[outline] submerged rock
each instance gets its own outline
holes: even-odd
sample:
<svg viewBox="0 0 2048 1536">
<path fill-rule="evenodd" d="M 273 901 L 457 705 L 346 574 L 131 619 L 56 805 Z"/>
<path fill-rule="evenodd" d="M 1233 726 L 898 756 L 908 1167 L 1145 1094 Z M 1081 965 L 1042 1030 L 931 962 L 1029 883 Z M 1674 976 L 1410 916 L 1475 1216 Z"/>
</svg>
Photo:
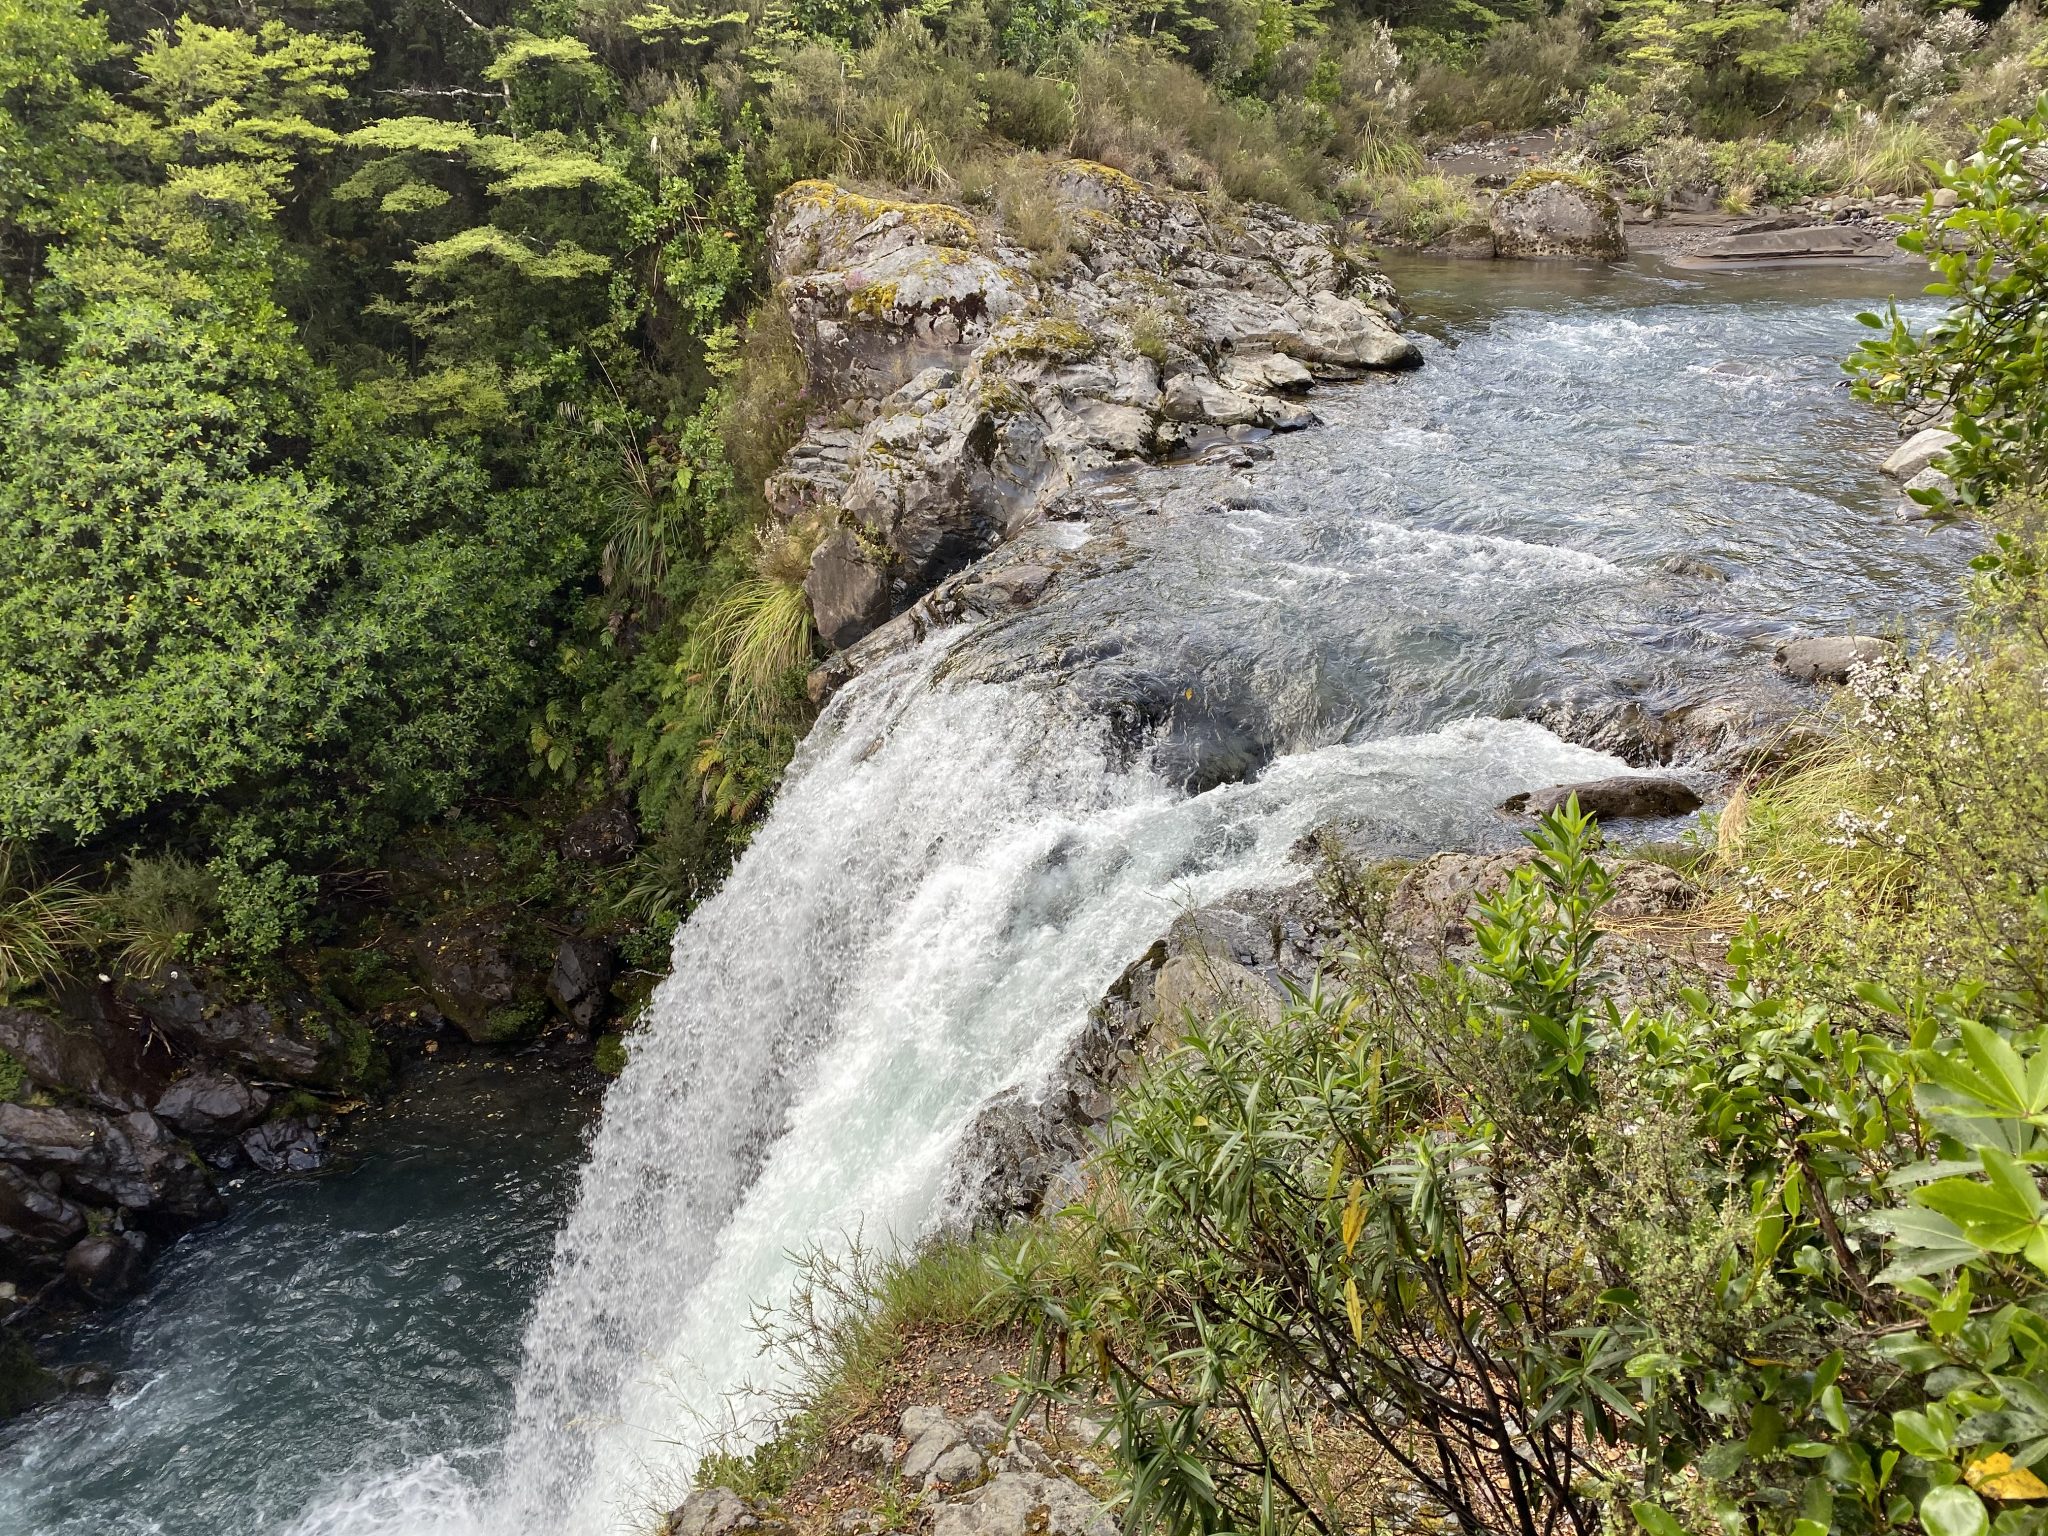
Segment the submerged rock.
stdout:
<svg viewBox="0 0 2048 1536">
<path fill-rule="evenodd" d="M 1622 232 L 1618 203 L 1604 191 L 1566 175 L 1535 173 L 1508 187 L 1494 203 L 1489 220 L 1496 254 L 1503 258 L 1565 257 L 1616 260 L 1627 256 L 1627 244 Z"/>
</svg>

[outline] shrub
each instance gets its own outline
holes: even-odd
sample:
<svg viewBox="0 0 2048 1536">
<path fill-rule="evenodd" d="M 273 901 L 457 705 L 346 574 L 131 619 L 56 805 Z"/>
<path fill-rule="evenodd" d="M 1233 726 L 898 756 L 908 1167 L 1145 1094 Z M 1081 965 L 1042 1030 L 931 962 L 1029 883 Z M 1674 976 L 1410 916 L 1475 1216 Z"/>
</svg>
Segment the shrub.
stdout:
<svg viewBox="0 0 2048 1536">
<path fill-rule="evenodd" d="M 1414 71 L 1415 126 L 1436 138 L 1452 138 L 1479 131 L 1515 131 L 1554 124 L 1568 115 L 1570 102 L 1583 87 L 1595 61 L 1579 18 L 1569 12 L 1533 21 L 1512 23 L 1492 32 L 1474 59 L 1451 52 L 1419 58 Z"/>
<path fill-rule="evenodd" d="M 2007 119 L 1990 129 L 1977 156 L 1942 177 L 1960 199 L 1953 211 L 1925 213 L 1900 243 L 1927 256 L 1941 281 L 1929 291 L 1949 299 L 1950 309 L 1923 334 L 1914 336 L 1894 303 L 1885 319 L 1870 313 L 1859 318 L 1878 332 L 1849 361 L 1861 394 L 1894 408 L 1933 411 L 1964 439 L 1949 455 L 1963 506 L 1984 504 L 2048 481 L 2048 327 L 2048 211 L 2042 204 L 2040 158 L 2048 149 L 2048 99 L 2025 120 Z M 1946 499 L 1934 492 L 1914 493 L 1929 506 L 1941 507 Z"/>
<path fill-rule="evenodd" d="M 24 850 L 16 842 L 0 839 L 0 1002 L 24 987 L 52 982 L 67 972 L 76 957 L 89 950 L 98 937 L 90 894 L 74 879 L 39 880 L 30 868 Z"/>
<path fill-rule="evenodd" d="M 1065 148 L 1074 128 L 1074 111 L 1068 88 L 1061 80 L 1024 74 L 1009 68 L 995 68 L 977 77 L 977 91 L 986 109 L 986 122 L 990 131 L 1023 148 L 1053 152 Z"/>
<path fill-rule="evenodd" d="M 1347 200 L 1368 208 L 1380 219 L 1383 236 L 1394 243 L 1411 246 L 1425 246 L 1484 217 L 1467 181 L 1435 174 L 1375 181 L 1353 180 L 1340 189 Z"/>
<path fill-rule="evenodd" d="M 1948 152 L 1944 139 L 1925 123 L 1907 119 L 1891 120 L 1875 117 L 1860 117 L 1842 132 L 1820 138 L 1804 146 L 1803 157 L 1816 184 L 1840 190 L 1869 195 L 1893 195 L 1924 191 L 1935 183 L 1935 166 Z"/>
<path fill-rule="evenodd" d="M 1271 203 L 1303 216 L 1314 216 L 1320 208 L 1318 167 L 1310 155 L 1286 143 L 1262 103 L 1219 98 L 1200 75 L 1186 65 L 1137 46 L 1091 50 L 1083 56 L 1076 71 L 1074 152 L 1137 176 L 1191 190 L 1218 189 L 1239 200 Z"/>
</svg>

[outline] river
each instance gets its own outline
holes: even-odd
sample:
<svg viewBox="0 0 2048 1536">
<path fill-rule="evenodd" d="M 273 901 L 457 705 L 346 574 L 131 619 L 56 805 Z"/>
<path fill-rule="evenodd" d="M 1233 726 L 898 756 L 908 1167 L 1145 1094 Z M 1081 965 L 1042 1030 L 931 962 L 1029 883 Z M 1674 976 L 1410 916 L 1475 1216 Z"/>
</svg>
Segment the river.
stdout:
<svg viewBox="0 0 2048 1536">
<path fill-rule="evenodd" d="M 139 1297 L 68 1345 L 120 1371 L 112 1397 L 48 1410 L 0 1436 L 0 1527 L 37 1536 L 604 1533 L 643 1530 L 680 1491 L 709 1435 L 759 1427 L 751 1308 L 787 1294 L 797 1245 L 913 1237 L 929 1218 L 953 1140 L 988 1093 L 1044 1072 L 1115 974 L 1184 906 L 1289 877 L 1299 835 L 1335 817 L 1390 854 L 1504 840 L 1514 833 L 1491 809 L 1506 793 L 1619 767 L 1520 718 L 1546 699 L 1623 694 L 1661 702 L 1770 689 L 1769 646 L 1797 632 L 1939 628 L 1971 550 L 1969 536 L 1902 522 L 1875 465 L 1886 429 L 1840 386 L 1857 310 L 1915 277 L 1909 268 L 1743 274 L 1409 263 L 1393 273 L 1425 339 L 1425 368 L 1316 394 L 1322 429 L 1278 439 L 1249 467 L 1145 470 L 1103 490 L 1090 516 L 1030 533 L 1064 569 L 1043 604 L 997 627 L 945 632 L 847 687 L 824 714 L 739 868 L 677 938 L 676 965 L 593 1134 L 560 1089 L 463 1079 L 380 1116 L 368 1151 L 344 1172 L 255 1192 L 226 1224 L 182 1242 Z M 483 1094 L 451 1119 L 445 1094 Z"/>
</svg>

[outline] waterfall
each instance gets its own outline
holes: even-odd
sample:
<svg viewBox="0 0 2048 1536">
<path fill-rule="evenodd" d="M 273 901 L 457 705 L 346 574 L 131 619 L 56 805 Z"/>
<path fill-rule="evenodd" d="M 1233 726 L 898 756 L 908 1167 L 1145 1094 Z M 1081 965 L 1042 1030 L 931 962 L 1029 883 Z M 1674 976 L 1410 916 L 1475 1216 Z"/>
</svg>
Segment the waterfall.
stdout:
<svg viewBox="0 0 2048 1536">
<path fill-rule="evenodd" d="M 993 685 L 937 686 L 943 637 L 842 693 L 804 746 L 776 805 L 727 884 L 678 933 L 674 963 L 606 1109 L 526 1345 L 528 1351 L 488 1529 L 593 1535 L 640 1530 L 681 1495 L 708 1435 L 761 1407 L 752 1309 L 787 1297 L 800 1244 L 913 1238 L 929 1218 L 952 1144 L 989 1093 L 1044 1075 L 1114 976 L 1185 906 L 1300 874 L 1289 849 L 1315 823 L 1341 812 L 1422 847 L 1461 837 L 1510 789 L 1617 766 L 1525 723 L 1466 721 L 1430 735 L 1327 748 L 1283 759 L 1259 781 L 1182 798 L 1143 767 L 1114 769 L 1098 725 L 1069 713 L 1055 693 Z"/>
</svg>

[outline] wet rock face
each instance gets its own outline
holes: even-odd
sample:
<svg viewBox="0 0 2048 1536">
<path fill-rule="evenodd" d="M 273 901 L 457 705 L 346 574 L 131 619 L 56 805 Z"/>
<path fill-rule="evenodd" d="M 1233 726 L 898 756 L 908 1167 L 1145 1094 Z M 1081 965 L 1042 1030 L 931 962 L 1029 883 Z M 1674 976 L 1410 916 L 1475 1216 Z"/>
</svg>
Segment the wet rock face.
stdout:
<svg viewBox="0 0 2048 1536">
<path fill-rule="evenodd" d="M 818 399 L 844 408 L 834 422 L 815 421 L 765 488 L 779 518 L 825 523 L 806 584 L 820 633 L 833 650 L 853 646 L 940 583 L 1038 519 L 1050 503 L 1096 467 L 1170 450 L 1193 428 L 1255 424 L 1280 430 L 1310 424 L 1314 415 L 1294 397 L 1319 380 L 1417 364 L 1420 351 L 1391 324 L 1386 284 L 1341 252 L 1330 231 L 1255 207 L 1219 224 L 1192 198 L 1152 192 L 1108 168 L 1073 161 L 1051 180 L 1064 219 L 1085 235 L 1085 248 L 1046 274 L 1043 260 L 954 208 L 868 199 L 826 182 L 799 183 L 778 199 L 770 236 L 772 266 Z"/>
<path fill-rule="evenodd" d="M 201 1139 L 235 1134 L 260 1120 L 269 1108 L 272 1096 L 266 1091 L 219 1069 L 201 1067 L 180 1077 L 165 1090 L 154 1105 L 156 1116 L 184 1135 Z"/>
<path fill-rule="evenodd" d="M 63 1254 L 87 1231 L 87 1212 L 48 1186 L 60 1184 L 54 1176 L 36 1179 L 21 1169 L 0 1162 L 0 1276 L 16 1282 L 39 1283 L 53 1273 Z"/>
<path fill-rule="evenodd" d="M 21 1064 L 30 1079 L 45 1089 L 79 1096 L 102 1109 L 125 1112 L 149 1107 L 167 1074 L 167 1059 L 161 1050 L 152 1057 L 145 1053 L 137 1030 L 98 1016 L 87 1020 L 61 1019 L 35 1011 L 0 1006 L 0 1047 Z"/>
<path fill-rule="evenodd" d="M 616 956 L 611 946 L 601 940 L 573 937 L 564 941 L 558 951 L 548 984 L 549 994 L 572 1024 L 582 1030 L 589 1031 L 607 1014 L 610 1004 L 609 990 L 616 970 Z"/>
<path fill-rule="evenodd" d="M 1617 203 L 1604 192 L 1567 178 L 1537 179 L 1528 184 L 1511 186 L 1493 204 L 1490 220 L 1496 255 L 1505 258 L 1569 257 L 1616 261 L 1628 255 Z"/>
<path fill-rule="evenodd" d="M 1076 1184 L 1083 1160 L 1114 1112 L 1116 1092 L 1139 1067 L 1141 1049 L 1158 1029 L 1175 1030 L 1191 1010 L 1202 1014 L 1226 1005 L 1258 1018 L 1279 1018 L 1288 985 L 1307 986 L 1341 934 L 1313 881 L 1272 891 L 1248 892 L 1184 914 L 1114 984 L 1035 1097 L 1013 1088 L 990 1100 L 971 1123 L 948 1169 L 939 1202 L 940 1224 L 959 1231 L 996 1227 L 1031 1214 Z"/>
<path fill-rule="evenodd" d="M 412 947 L 416 964 L 436 1008 L 473 1043 L 507 1044 L 532 1033 L 543 1022 L 544 1009 L 506 940 L 513 923 L 509 910 L 493 908 L 431 922 L 415 936 Z"/>
<path fill-rule="evenodd" d="M 316 1081 L 332 1066 L 324 1043 L 312 1039 L 297 1019 L 281 1016 L 260 1000 L 226 1005 L 202 990 L 188 973 L 175 970 L 129 985 L 126 999 L 160 1030 L 186 1048 L 269 1077 L 298 1081 Z"/>
</svg>

